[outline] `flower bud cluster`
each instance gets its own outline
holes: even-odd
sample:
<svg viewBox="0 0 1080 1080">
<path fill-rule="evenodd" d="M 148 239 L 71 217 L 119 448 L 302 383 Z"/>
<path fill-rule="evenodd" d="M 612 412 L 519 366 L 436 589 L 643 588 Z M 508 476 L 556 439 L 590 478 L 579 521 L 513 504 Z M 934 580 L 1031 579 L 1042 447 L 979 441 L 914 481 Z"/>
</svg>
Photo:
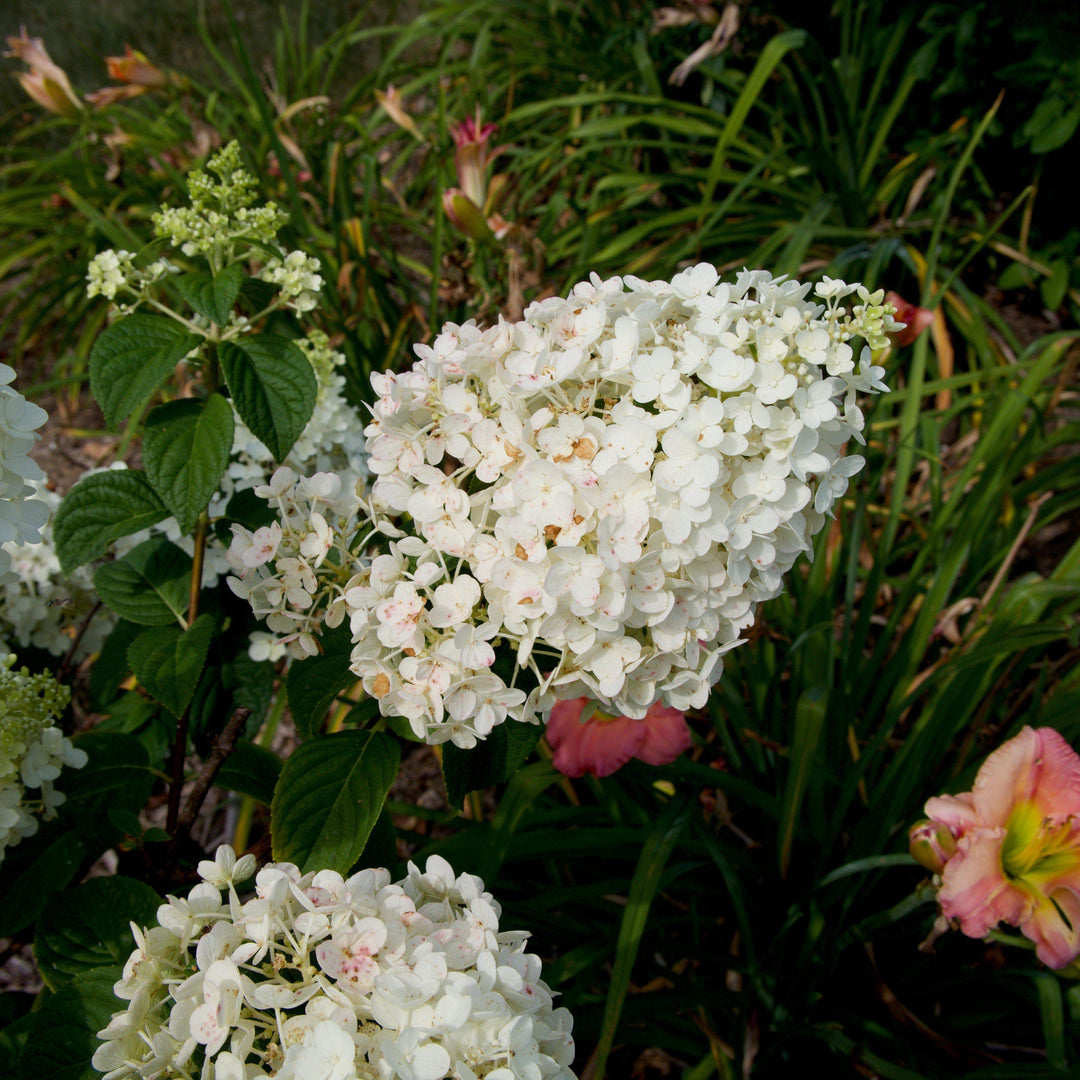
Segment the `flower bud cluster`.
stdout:
<svg viewBox="0 0 1080 1080">
<path fill-rule="evenodd" d="M 352 668 L 386 715 L 401 715 L 427 740 L 469 747 L 507 717 L 536 722 L 556 699 L 589 697 L 610 713 L 641 719 L 657 700 L 680 711 L 704 705 L 725 653 L 738 643 L 759 602 L 779 595 L 783 575 L 805 550 L 864 459 L 842 450 L 865 426 L 856 395 L 885 389 L 871 353 L 896 326 L 882 293 L 828 279 L 816 287 L 745 270 L 730 284 L 704 263 L 663 282 L 597 277 L 575 286 L 568 298 L 535 302 L 517 324 L 447 326 L 407 373 L 373 375 L 377 398 L 366 434 L 372 485 L 370 504 L 354 531 L 400 537 L 379 555 L 353 535 L 337 548 L 361 553 L 348 563 L 327 562 L 321 571 L 338 591 L 324 612 L 327 626 L 348 618 L 353 636 Z M 507 682 L 493 671 L 497 647 L 515 651 L 517 669 Z M 314 602 L 294 614 L 315 631 L 319 615 Z M 859 303 L 849 312 L 841 302 L 855 294 Z"/>
<path fill-rule="evenodd" d="M 40 530 L 47 520 L 47 510 L 43 503 L 31 497 L 34 491 L 28 482 L 41 479 L 44 473 L 28 454 L 38 437 L 36 430 L 47 420 L 47 412 L 28 401 L 10 385 L 15 377 L 14 369 L 0 362 L 0 546 L 11 541 L 32 542 L 40 541 Z M 7 585 L 12 579 L 9 555 L 0 547 L 0 585 Z"/>
<path fill-rule="evenodd" d="M 290 252 L 283 260 L 272 258 L 257 275 L 260 279 L 278 286 L 289 307 L 299 313 L 313 310 L 318 304 L 317 295 L 324 281 L 320 275 L 321 265 L 317 258 L 297 250 Z"/>
<path fill-rule="evenodd" d="M 114 250 L 110 249 L 95 255 L 88 265 L 87 278 L 87 296 L 92 298 L 100 294 L 109 300 L 114 300 L 119 291 L 131 292 L 138 299 L 144 299 L 150 287 L 166 275 L 179 272 L 179 268 L 164 258 L 156 260 L 145 268 L 137 268 L 134 263 L 135 255 L 125 250 Z"/>
<path fill-rule="evenodd" d="M 53 723 L 70 698 L 70 690 L 58 683 L 47 673 L 32 674 L 25 668 L 14 670 L 15 655 L 9 654 L 0 658 L 0 864 L 7 849 L 38 830 L 38 816 L 45 820 L 55 817 L 57 807 L 64 802 L 64 795 L 53 787 L 63 765 L 80 769 L 88 761 L 85 752 L 75 748 Z"/>
<path fill-rule="evenodd" d="M 192 170 L 187 181 L 191 205 L 183 208 L 164 207 L 153 215 L 155 233 L 181 249 L 185 255 L 206 255 L 214 264 L 230 253 L 236 241 L 271 243 L 288 217 L 274 202 L 254 207 L 258 181 L 243 168 L 238 142 L 230 143 L 209 159 L 206 170 Z"/>
<path fill-rule="evenodd" d="M 475 876 L 454 874 L 446 860 L 432 856 L 423 872 L 410 862 L 407 877 L 393 884 L 387 870 L 367 869 L 346 879 L 329 869 L 302 875 L 292 863 L 270 864 L 256 874 L 254 897 L 241 904 L 236 887 L 254 872 L 255 860 L 224 847 L 198 868 L 203 881 L 184 899 L 172 897 L 158 911 L 158 926 L 133 930 L 137 945 L 113 990 L 129 1007 L 114 1014 L 91 1063 L 109 1079 L 201 1076 L 218 1080 L 443 1080 L 572 1080 L 571 1014 L 552 1005 L 553 994 L 540 977 L 540 958 L 525 951 L 527 933 L 499 931 L 499 906 Z"/>
</svg>

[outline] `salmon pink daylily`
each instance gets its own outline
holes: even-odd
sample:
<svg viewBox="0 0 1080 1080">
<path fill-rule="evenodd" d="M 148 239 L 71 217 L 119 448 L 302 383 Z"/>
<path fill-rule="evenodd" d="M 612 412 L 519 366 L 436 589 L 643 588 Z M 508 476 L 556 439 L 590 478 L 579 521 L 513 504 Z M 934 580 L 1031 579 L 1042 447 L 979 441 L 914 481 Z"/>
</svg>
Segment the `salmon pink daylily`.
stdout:
<svg viewBox="0 0 1080 1080">
<path fill-rule="evenodd" d="M 940 842 L 942 826 L 956 844 L 935 842 L 927 866 L 940 870 L 941 882 L 938 897 L 944 915 L 958 921 L 963 934 L 980 938 L 1001 920 L 1017 927 L 1035 944 L 1038 957 L 1052 968 L 1063 967 L 1080 955 L 1080 758 L 1058 732 L 1048 728 L 1026 728 L 990 755 L 977 774 L 972 792 L 931 798 L 924 807 L 931 823 L 921 823 L 913 829 L 913 854 L 926 854 L 928 836 L 934 834 Z"/>
<path fill-rule="evenodd" d="M 894 317 L 898 322 L 905 324 L 903 329 L 890 334 L 892 341 L 899 346 L 911 344 L 919 335 L 934 323 L 934 312 L 909 302 L 898 294 L 890 291 L 886 295 L 886 301 L 896 309 Z"/>
<path fill-rule="evenodd" d="M 633 758 L 655 765 L 669 764 L 692 744 L 683 712 L 659 702 L 650 707 L 642 720 L 595 711 L 582 722 L 582 714 L 589 701 L 585 698 L 558 701 L 553 708 L 547 726 L 547 738 L 554 751 L 554 766 L 567 776 L 578 777 L 587 773 L 597 776 L 609 776 Z"/>
</svg>

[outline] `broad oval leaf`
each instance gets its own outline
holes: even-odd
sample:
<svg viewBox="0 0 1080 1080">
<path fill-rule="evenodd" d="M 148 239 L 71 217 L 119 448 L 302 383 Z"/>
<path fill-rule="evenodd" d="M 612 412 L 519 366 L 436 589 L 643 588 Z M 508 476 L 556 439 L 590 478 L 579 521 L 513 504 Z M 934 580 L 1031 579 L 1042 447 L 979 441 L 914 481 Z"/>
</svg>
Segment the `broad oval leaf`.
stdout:
<svg viewBox="0 0 1080 1080">
<path fill-rule="evenodd" d="M 463 750 L 449 743 L 444 746 L 442 756 L 443 770 L 448 800 L 451 806 L 461 810 L 466 794 L 474 789 L 489 787 L 509 779 L 528 759 L 544 730 L 541 724 L 534 725 L 509 719 L 493 729 L 487 737 L 471 749 Z"/>
<path fill-rule="evenodd" d="M 219 348 L 219 357 L 222 371 L 238 412 L 251 431 L 265 444 L 278 462 L 284 459 L 310 419 L 316 399 L 317 384 L 311 364 L 297 345 L 287 338 L 267 334 L 248 337 L 237 343 L 223 343 Z"/>
<path fill-rule="evenodd" d="M 349 668 L 353 637 L 348 626 L 344 624 L 323 634 L 320 641 L 323 650 L 319 655 L 292 662 L 286 677 L 286 689 L 289 707 L 299 735 L 305 739 L 317 734 L 330 706 L 337 696 L 358 680 Z"/>
<path fill-rule="evenodd" d="M 199 516 L 216 490 L 227 465 L 233 442 L 234 423 L 233 410 L 223 395 L 215 393 L 202 400 L 190 398 L 167 403 L 156 408 L 148 416 L 143 435 L 143 461 L 149 481 L 160 498 L 177 519 L 183 532 L 191 532 Z"/>
<path fill-rule="evenodd" d="M 204 614 L 198 617 L 185 632 L 173 625 L 156 627 L 144 631 L 128 648 L 128 661 L 139 682 L 154 698 L 179 717 L 190 703 L 205 664 L 208 650 L 214 634 L 216 620 L 212 615 Z"/>
<path fill-rule="evenodd" d="M 54 991 L 65 983 L 96 968 L 115 965 L 123 966 L 135 947 L 130 927 L 131 922 L 143 927 L 155 924 L 160 898 L 149 885 L 134 879 L 115 876 L 93 878 L 73 889 L 66 890 L 53 896 L 39 920 L 34 945 L 35 960 L 47 985 Z"/>
<path fill-rule="evenodd" d="M 274 860 L 297 863 L 302 872 L 326 868 L 347 874 L 362 852 L 398 770 L 400 751 L 395 739 L 381 732 L 346 731 L 314 739 L 300 745 L 286 761 L 273 796 L 271 815 Z"/>
<path fill-rule="evenodd" d="M 181 294 L 194 310 L 220 326 L 227 324 L 240 291 L 243 275 L 240 265 L 233 264 L 212 277 L 209 273 L 195 272 L 183 274 L 173 279 Z"/>
<path fill-rule="evenodd" d="M 82 478 L 62 501 L 53 519 L 53 537 L 63 572 L 69 573 L 80 566 L 104 555 L 109 545 L 120 537 L 140 531 L 168 517 L 169 510 L 158 496 L 144 474 L 133 470 L 110 470 Z"/>
<path fill-rule="evenodd" d="M 199 345 L 203 338 L 189 332 L 177 321 L 164 316 L 137 313 L 116 321 L 99 336 L 91 351 L 89 364 L 91 389 L 103 412 L 107 423 L 112 426 L 144 404 L 180 361 Z"/>
<path fill-rule="evenodd" d="M 107 605 L 122 618 L 144 626 L 168 625 L 174 622 L 183 623 L 188 605 L 192 558 L 168 540 L 153 538 L 140 544 L 120 559 L 100 567 L 94 577 L 94 586 Z"/>
<path fill-rule="evenodd" d="M 283 766 L 281 758 L 271 750 L 251 742 L 240 742 L 222 764 L 215 778 L 216 786 L 250 796 L 267 805 L 271 804 L 275 787 Z"/>
</svg>

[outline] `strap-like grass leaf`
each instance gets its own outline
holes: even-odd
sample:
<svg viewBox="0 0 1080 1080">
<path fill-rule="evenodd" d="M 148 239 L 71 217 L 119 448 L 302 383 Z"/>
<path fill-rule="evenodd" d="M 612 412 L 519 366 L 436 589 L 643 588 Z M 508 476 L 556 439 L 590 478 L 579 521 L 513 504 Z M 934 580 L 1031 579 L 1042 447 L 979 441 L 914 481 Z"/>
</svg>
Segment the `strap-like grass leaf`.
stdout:
<svg viewBox="0 0 1080 1080">
<path fill-rule="evenodd" d="M 53 519 L 53 537 L 61 567 L 66 574 L 92 560 L 104 555 L 109 545 L 117 538 L 137 532 L 169 517 L 169 511 L 142 473 L 131 470 L 110 470 L 85 477 L 80 480 L 61 503 Z"/>
<path fill-rule="evenodd" d="M 213 616 L 204 613 L 198 617 L 185 632 L 175 625 L 154 627 L 143 632 L 128 648 L 128 661 L 140 684 L 156 699 L 176 716 L 180 716 L 187 707 L 194 693 L 203 669 L 216 624 Z"/>
<path fill-rule="evenodd" d="M 297 345 L 287 338 L 268 334 L 248 337 L 239 342 L 221 344 L 219 351 L 221 368 L 239 414 L 250 429 L 267 447 L 277 461 L 283 460 L 310 419 L 315 403 L 317 384 L 311 364 Z"/>
<path fill-rule="evenodd" d="M 120 320 L 108 327 L 95 342 L 90 355 L 90 375 L 91 389 L 103 412 L 107 423 L 112 426 L 144 404 L 179 362 L 201 342 L 201 337 L 188 332 L 179 322 L 163 316 L 137 313 Z"/>
<path fill-rule="evenodd" d="M 346 875 L 363 850 L 397 772 L 400 754 L 397 742 L 390 736 L 380 732 L 347 731 L 309 740 L 298 747 L 286 761 L 274 793 L 271 814 L 274 860 L 297 863 L 303 873 L 312 869 L 329 868 Z"/>
<path fill-rule="evenodd" d="M 172 280 L 184 298 L 194 310 L 220 326 L 227 324 L 240 291 L 243 274 L 239 265 L 233 264 L 214 276 L 204 272 L 193 272 L 180 275 Z"/>
<path fill-rule="evenodd" d="M 188 604 L 192 559 L 173 543 L 160 538 L 154 538 L 143 542 L 119 560 L 100 566 L 94 577 L 94 586 L 107 605 L 122 618 L 144 626 L 160 626 L 183 621 Z"/>
<path fill-rule="evenodd" d="M 781 811 L 778 849 L 781 875 L 786 874 L 799 812 L 813 768 L 818 744 L 824 725 L 828 696 L 824 688 L 816 687 L 803 692 L 796 707 L 795 726 Z"/>
<path fill-rule="evenodd" d="M 215 491 L 226 468 L 233 441 L 234 421 L 232 408 L 222 395 L 216 393 L 203 400 L 189 398 L 167 403 L 156 408 L 148 416 L 143 437 L 143 458 L 147 476 L 160 498 L 176 517 L 183 532 L 190 532 Z"/>
<path fill-rule="evenodd" d="M 47 985 L 54 990 L 74 978 L 87 974 L 95 968 L 117 965 L 123 966 L 135 947 L 130 927 L 131 921 L 141 926 L 154 925 L 161 899 L 148 884 L 133 879 L 117 876 L 93 878 L 73 889 L 66 890 L 53 896 L 38 923 L 34 946 L 35 959 Z"/>
</svg>

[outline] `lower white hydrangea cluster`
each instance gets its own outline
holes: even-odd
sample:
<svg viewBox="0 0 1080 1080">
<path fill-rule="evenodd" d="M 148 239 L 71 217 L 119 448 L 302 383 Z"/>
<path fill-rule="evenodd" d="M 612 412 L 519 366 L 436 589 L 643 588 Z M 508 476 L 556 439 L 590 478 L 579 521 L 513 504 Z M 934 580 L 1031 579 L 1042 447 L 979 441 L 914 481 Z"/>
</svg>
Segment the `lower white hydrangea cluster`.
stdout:
<svg viewBox="0 0 1080 1080">
<path fill-rule="evenodd" d="M 657 700 L 683 711 L 703 705 L 729 651 L 753 619 L 755 604 L 780 594 L 784 574 L 810 543 L 864 459 L 843 449 L 865 426 L 856 395 L 886 389 L 871 354 L 899 326 L 881 293 L 827 278 L 816 286 L 748 270 L 724 284 L 713 267 L 702 263 L 666 282 L 596 277 L 575 286 L 568 297 L 533 303 L 519 323 L 447 325 L 408 373 L 373 375 L 377 399 L 366 433 L 372 497 L 343 535 L 309 493 L 327 482 L 274 481 L 273 496 L 284 508 L 280 531 L 259 540 L 239 529 L 232 550 L 236 589 L 288 633 L 289 649 L 305 655 L 322 628 L 348 620 L 354 644 L 350 665 L 385 714 L 406 717 L 419 737 L 469 748 L 507 717 L 536 723 L 557 699 L 587 696 L 612 712 L 640 719 Z M 496 647 L 514 651 L 517 666 L 507 680 L 495 673 Z"/>
<path fill-rule="evenodd" d="M 39 437 L 35 431 L 48 419 L 45 410 L 29 402 L 10 385 L 15 377 L 15 371 L 8 364 L 0 363 L 0 545 L 12 541 L 31 543 L 40 541 L 40 530 L 46 521 L 48 512 L 45 506 L 34 498 L 29 482 L 42 479 L 42 470 L 29 456 L 30 450 Z M 16 579 L 10 571 L 10 557 L 0 546 L 0 585 L 5 585 Z"/>
<path fill-rule="evenodd" d="M 37 831 L 39 819 L 48 820 L 56 816 L 56 808 L 64 802 L 64 795 L 53 786 L 63 767 L 80 768 L 88 761 L 86 753 L 74 747 L 53 722 L 70 700 L 70 690 L 58 683 L 47 673 L 32 674 L 25 668 L 14 670 L 15 655 L 0 656 L 0 864 L 4 859 L 6 850 Z"/>
<path fill-rule="evenodd" d="M 499 931 L 499 906 L 476 876 L 455 874 L 445 859 L 430 857 L 423 872 L 410 862 L 407 877 L 393 884 L 386 870 L 367 869 L 347 879 L 328 869 L 302 875 L 292 863 L 269 864 L 255 875 L 255 896 L 242 904 L 235 888 L 255 871 L 255 860 L 224 846 L 198 869 L 203 881 L 184 899 L 172 897 L 158 910 L 158 927 L 133 930 L 137 944 L 114 990 L 129 1008 L 114 1015 L 91 1062 L 109 1080 L 199 1077 L 203 1080 L 444 1080 L 573 1080 L 570 1012 L 552 1006 L 552 993 L 540 977 L 540 958 L 525 951 L 527 933 Z"/>
</svg>

